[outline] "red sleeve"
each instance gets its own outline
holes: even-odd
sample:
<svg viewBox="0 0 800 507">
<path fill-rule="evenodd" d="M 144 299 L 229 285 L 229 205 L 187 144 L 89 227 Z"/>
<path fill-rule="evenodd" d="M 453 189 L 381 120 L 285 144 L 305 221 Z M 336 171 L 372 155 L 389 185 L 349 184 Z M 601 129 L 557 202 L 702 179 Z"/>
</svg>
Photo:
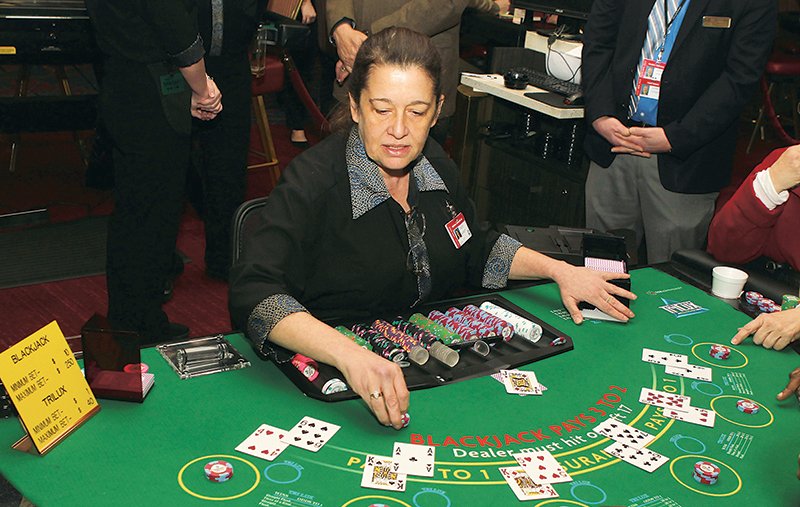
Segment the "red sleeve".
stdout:
<svg viewBox="0 0 800 507">
<path fill-rule="evenodd" d="M 783 210 L 782 205 L 770 211 L 755 194 L 752 183 L 758 173 L 770 167 L 780 156 L 786 148 L 781 148 L 770 153 L 750 174 L 740 186 L 731 199 L 716 213 L 710 225 L 708 236 L 708 251 L 717 261 L 741 264 L 753 260 L 764 254 L 764 249 L 772 233 L 773 226 Z"/>
</svg>

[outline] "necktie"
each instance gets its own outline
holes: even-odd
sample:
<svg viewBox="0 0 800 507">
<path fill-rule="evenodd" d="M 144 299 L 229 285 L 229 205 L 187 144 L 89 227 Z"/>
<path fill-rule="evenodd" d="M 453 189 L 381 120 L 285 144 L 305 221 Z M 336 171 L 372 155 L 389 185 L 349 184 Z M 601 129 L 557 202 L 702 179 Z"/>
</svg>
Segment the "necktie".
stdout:
<svg viewBox="0 0 800 507">
<path fill-rule="evenodd" d="M 664 43 L 666 36 L 666 32 L 668 20 L 674 19 L 678 5 L 678 0 L 655 0 L 653 7 L 648 18 L 648 28 L 638 64 L 635 71 L 629 108 L 629 117 L 633 117 L 637 107 L 639 98 L 636 91 L 643 63 L 645 59 L 655 60 L 657 53 Z M 667 12 L 665 12 L 665 5 L 666 4 Z"/>
</svg>

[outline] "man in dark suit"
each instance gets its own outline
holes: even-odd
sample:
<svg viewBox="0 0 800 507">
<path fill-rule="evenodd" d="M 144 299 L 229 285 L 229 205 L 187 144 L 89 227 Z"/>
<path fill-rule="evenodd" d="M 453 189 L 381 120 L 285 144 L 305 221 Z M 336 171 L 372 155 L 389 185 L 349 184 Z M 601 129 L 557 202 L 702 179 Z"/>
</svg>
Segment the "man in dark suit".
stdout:
<svg viewBox="0 0 800 507">
<path fill-rule="evenodd" d="M 595 0 L 585 32 L 582 69 L 587 121 L 586 152 L 592 161 L 586 184 L 586 226 L 603 230 L 627 228 L 637 232 L 637 238 L 646 237 L 648 258 L 651 263 L 666 261 L 676 249 L 702 247 L 719 189 L 729 182 L 736 139 L 737 119 L 759 82 L 776 30 L 776 3 L 772 0 L 648 0 Z"/>
</svg>

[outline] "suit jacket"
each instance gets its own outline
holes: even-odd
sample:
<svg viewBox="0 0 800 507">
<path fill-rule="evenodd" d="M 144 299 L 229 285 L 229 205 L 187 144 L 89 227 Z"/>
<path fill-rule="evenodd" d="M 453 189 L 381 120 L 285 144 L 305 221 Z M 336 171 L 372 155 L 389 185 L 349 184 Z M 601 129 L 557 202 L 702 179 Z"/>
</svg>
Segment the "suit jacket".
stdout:
<svg viewBox="0 0 800 507">
<path fill-rule="evenodd" d="M 717 191 L 729 181 L 736 138 L 736 128 L 739 115 L 755 89 L 770 51 L 776 28 L 777 9 L 774 0 L 691 0 L 663 74 L 659 100 L 658 125 L 663 127 L 673 149 L 670 153 L 659 154 L 659 174 L 662 185 L 668 190 L 683 193 L 705 193 Z M 584 37 L 582 76 L 586 105 L 586 119 L 589 124 L 601 116 L 614 116 L 629 125 L 628 109 L 635 71 L 647 29 L 647 20 L 655 0 L 595 0 Z M 608 167 L 616 156 L 610 152 L 611 145 L 590 127 L 584 144 L 589 157 L 603 167 Z M 730 17 L 731 28 L 714 28 L 703 26 L 704 16 Z"/>
<path fill-rule="evenodd" d="M 462 13 L 466 7 L 483 8 L 492 8 L 484 1 L 464 0 L 326 0 L 326 14 L 328 30 L 342 18 L 349 18 L 355 21 L 356 29 L 374 34 L 385 28 L 395 26 L 409 28 L 429 36 L 440 54 L 443 65 L 442 83 L 445 100 L 441 116 L 450 117 L 455 110 L 455 97 L 459 79 L 459 32 Z M 334 85 L 334 93 L 341 102 L 346 96 L 346 87 Z"/>
</svg>

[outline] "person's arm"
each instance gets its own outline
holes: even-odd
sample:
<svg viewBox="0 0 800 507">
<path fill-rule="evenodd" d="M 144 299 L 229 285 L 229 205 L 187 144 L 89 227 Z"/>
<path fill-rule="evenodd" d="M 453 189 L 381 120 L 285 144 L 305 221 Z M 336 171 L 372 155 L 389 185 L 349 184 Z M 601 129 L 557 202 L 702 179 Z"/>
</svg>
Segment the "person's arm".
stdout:
<svg viewBox="0 0 800 507">
<path fill-rule="evenodd" d="M 376 33 L 386 28 L 394 26 L 409 28 L 429 36 L 433 36 L 459 24 L 464 10 L 469 5 L 469 0 L 409 0 L 402 7 L 393 12 L 374 21 L 369 28 L 372 33 Z"/>
<path fill-rule="evenodd" d="M 770 211 L 755 194 L 753 184 L 757 174 L 771 166 L 778 166 L 779 179 L 783 179 L 783 163 L 778 163 L 787 153 L 782 150 L 776 150 L 771 153 L 756 167 L 731 198 L 714 216 L 709 227 L 707 251 L 718 261 L 731 263 L 742 264 L 755 259 L 762 255 L 767 244 L 771 239 L 773 226 L 783 211 L 782 206 Z M 786 157 L 795 159 L 794 163 L 800 165 L 800 150 L 794 156 Z"/>
<path fill-rule="evenodd" d="M 733 20 L 733 39 L 727 52 L 725 70 L 705 90 L 688 113 L 678 120 L 663 126 L 664 132 L 672 147 L 672 155 L 684 159 L 716 138 L 738 120 L 743 106 L 750 100 L 762 73 L 771 49 L 776 29 L 777 4 L 773 0 L 752 0 L 741 18 Z M 699 52 L 707 49 L 698 47 Z"/>
<path fill-rule="evenodd" d="M 737 345 L 743 342 L 747 337 L 752 335 L 754 344 L 770 349 L 781 350 L 800 338 L 800 308 L 795 308 L 790 310 L 772 313 L 763 313 L 741 328 L 732 339 L 731 343 Z"/>
<path fill-rule="evenodd" d="M 311 0 L 303 0 L 300 10 L 300 21 L 304 24 L 308 25 L 316 21 L 317 16 L 317 12 L 312 3 Z"/>
<path fill-rule="evenodd" d="M 337 80 L 343 80 L 352 68 L 357 52 L 367 35 L 362 31 L 362 27 L 355 26 L 355 12 L 352 0 L 328 0 L 325 5 L 327 25 L 330 31 L 330 39 L 336 47 L 338 57 L 342 63 L 340 70 L 337 74 Z"/>
</svg>

